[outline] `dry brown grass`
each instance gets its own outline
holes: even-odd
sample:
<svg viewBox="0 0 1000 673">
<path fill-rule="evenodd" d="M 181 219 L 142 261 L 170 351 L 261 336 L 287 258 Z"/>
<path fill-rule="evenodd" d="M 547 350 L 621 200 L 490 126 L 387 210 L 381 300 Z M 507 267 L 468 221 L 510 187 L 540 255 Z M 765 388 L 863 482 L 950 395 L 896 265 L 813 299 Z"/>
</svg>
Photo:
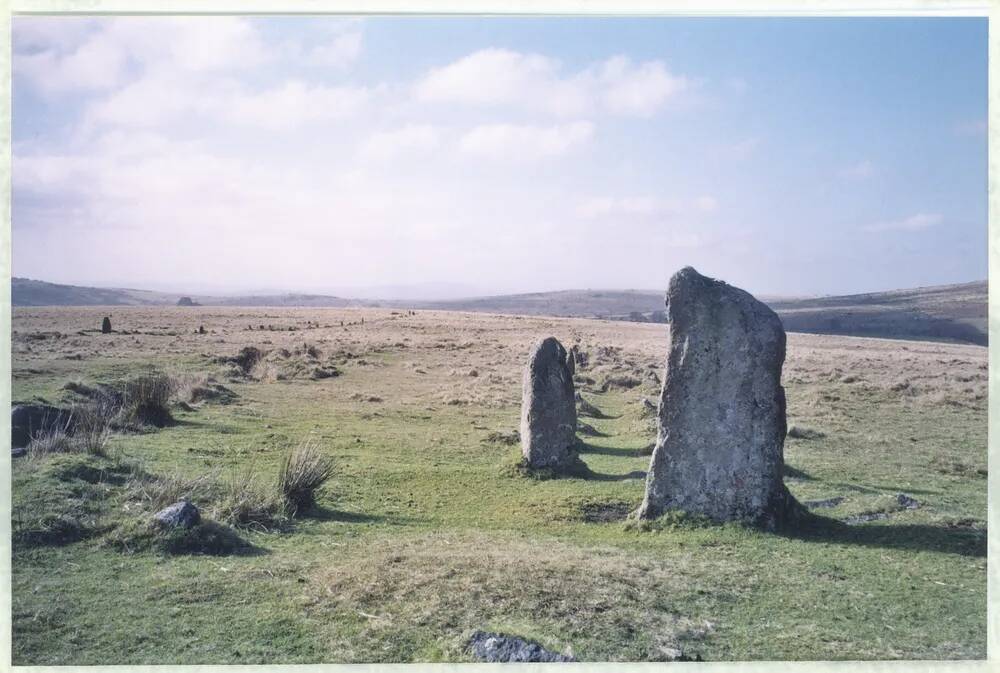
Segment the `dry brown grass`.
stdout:
<svg viewBox="0 0 1000 673">
<path fill-rule="evenodd" d="M 468 532 L 451 534 L 433 533 L 405 540 L 382 540 L 367 547 L 363 557 L 336 557 L 315 575 L 312 610 L 362 620 L 362 626 L 342 645 L 354 651 L 353 661 L 407 661 L 413 657 L 406 642 L 393 641 L 392 632 L 405 626 L 433 637 L 454 657 L 461 658 L 461 648 L 474 627 L 509 631 L 541 639 L 547 647 L 590 660 L 665 660 L 665 648 L 684 647 L 713 628 L 710 615 L 678 615 L 671 607 L 669 596 L 692 592 L 691 569 L 676 560 L 641 558 L 610 548 L 588 549 L 551 540 L 538 541 Z M 573 652 L 570 644 L 603 638 L 609 650 L 596 645 L 588 652 Z M 367 646 L 392 643 L 401 650 L 391 655 L 366 651 Z M 333 629 L 329 637 L 343 639 L 344 634 Z"/>
</svg>

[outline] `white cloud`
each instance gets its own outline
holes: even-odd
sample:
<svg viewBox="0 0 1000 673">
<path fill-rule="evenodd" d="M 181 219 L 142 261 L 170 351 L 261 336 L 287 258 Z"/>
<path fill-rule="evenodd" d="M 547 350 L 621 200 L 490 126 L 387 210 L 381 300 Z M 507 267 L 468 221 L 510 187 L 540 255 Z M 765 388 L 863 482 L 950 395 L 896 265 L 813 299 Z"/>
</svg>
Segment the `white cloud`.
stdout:
<svg viewBox="0 0 1000 673">
<path fill-rule="evenodd" d="M 224 97 L 212 103 L 208 109 L 218 118 L 249 126 L 274 129 L 285 129 L 312 122 L 342 119 L 358 113 L 366 104 L 370 95 L 368 89 L 352 87 L 331 87 L 307 84 L 299 81 L 289 81 L 279 87 L 261 92 L 241 92 L 229 98 Z"/>
<path fill-rule="evenodd" d="M 85 41 L 64 52 L 49 48 L 16 50 L 13 55 L 14 72 L 30 81 L 36 88 L 48 94 L 54 94 L 66 92 L 109 89 L 117 85 L 122 79 L 126 64 L 126 54 L 117 44 L 94 38 Z"/>
<path fill-rule="evenodd" d="M 459 145 L 462 152 L 474 156 L 498 160 L 521 161 L 529 161 L 553 158 L 570 152 L 589 142 L 593 136 L 594 128 L 592 123 L 585 121 L 579 121 L 567 124 L 547 126 L 504 124 L 490 124 L 475 127 L 461 137 Z"/>
<path fill-rule="evenodd" d="M 363 37 L 360 31 L 356 30 L 333 36 L 326 42 L 313 47 L 309 52 L 308 58 L 313 62 L 320 65 L 337 68 L 345 67 L 351 64 L 358 58 L 362 49 Z"/>
<path fill-rule="evenodd" d="M 425 124 L 408 124 L 397 129 L 376 131 L 361 145 L 360 154 L 362 159 L 373 161 L 388 161 L 394 159 L 403 154 L 425 152 L 434 150 L 440 145 L 441 133 L 437 127 Z"/>
<path fill-rule="evenodd" d="M 236 17 L 125 17 L 83 21 L 61 17 L 23 17 L 14 22 L 14 71 L 37 89 L 50 95 L 73 91 L 109 89 L 124 84 L 131 71 L 204 73 L 254 68 L 274 58 L 278 52 L 267 47 L 250 21 Z"/>
<path fill-rule="evenodd" d="M 661 61 L 646 62 L 634 66 L 628 58 L 623 56 L 616 56 L 600 65 L 595 76 L 597 84 L 595 88 L 599 91 L 605 108 L 612 113 L 627 116 L 649 117 L 660 109 L 669 98 L 687 88 L 687 82 L 684 78 L 671 75 Z"/>
<path fill-rule="evenodd" d="M 875 175 L 875 166 L 870 160 L 863 160 L 862 161 L 842 169 L 839 173 L 841 178 L 849 179 L 862 180 L 870 178 Z"/>
<path fill-rule="evenodd" d="M 669 198 L 646 196 L 625 196 L 619 197 L 601 196 L 584 199 L 576 208 L 576 215 L 583 219 L 616 218 L 614 219 L 631 218 L 662 219 L 683 216 L 688 217 L 713 214 L 718 208 L 718 202 L 711 196 L 704 195 L 693 198 Z"/>
<path fill-rule="evenodd" d="M 112 95 L 89 106 L 86 115 L 88 122 L 114 126 L 154 128 L 193 117 L 225 124 L 232 124 L 276 130 L 293 128 L 302 124 L 343 119 L 359 113 L 369 101 L 371 93 L 367 88 L 312 85 L 294 79 L 272 88 L 253 91 L 232 80 L 203 82 L 180 76 L 173 72 L 146 76 Z"/>
<path fill-rule="evenodd" d="M 663 61 L 651 61 L 635 64 L 626 56 L 617 56 L 573 74 L 563 75 L 559 61 L 537 54 L 528 54 L 502 49 L 485 49 L 473 53 L 450 64 L 432 70 L 416 83 L 414 90 L 416 99 L 426 102 L 477 105 L 501 105 L 563 117 L 581 116 L 601 112 L 617 115 L 647 117 L 660 110 L 668 100 L 688 88 L 687 79 L 668 73 Z"/>
<path fill-rule="evenodd" d="M 864 230 L 871 232 L 896 231 L 917 231 L 924 230 L 937 225 L 943 221 L 942 215 L 937 213 L 918 213 L 911 216 L 897 220 L 885 221 L 877 222 L 863 227 Z"/>
</svg>

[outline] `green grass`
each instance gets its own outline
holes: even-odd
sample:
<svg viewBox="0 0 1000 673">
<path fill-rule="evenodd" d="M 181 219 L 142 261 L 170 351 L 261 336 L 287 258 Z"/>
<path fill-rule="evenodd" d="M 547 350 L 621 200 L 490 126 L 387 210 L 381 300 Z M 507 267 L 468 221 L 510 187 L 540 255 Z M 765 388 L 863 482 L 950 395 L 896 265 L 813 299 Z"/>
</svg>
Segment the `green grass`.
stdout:
<svg viewBox="0 0 1000 673">
<path fill-rule="evenodd" d="M 677 518 L 643 531 L 622 521 L 587 522 L 584 513 L 606 505 L 637 507 L 642 498 L 652 422 L 642 417 L 639 399 L 652 389 L 584 393 L 608 418 L 584 418 L 604 436 L 582 438 L 589 476 L 538 480 L 515 476 L 508 468 L 518 448 L 487 437 L 517 429 L 519 410 L 515 403 L 448 405 L 393 353 L 365 356 L 383 366 L 346 366 L 340 377 L 316 381 L 227 384 L 240 396 L 233 404 L 174 411 L 177 424 L 152 432 L 113 436 L 110 444 L 119 460 L 77 455 L 14 461 L 14 514 L 51 522 L 66 514 L 80 531 L 45 540 L 15 537 L 13 565 L 14 664 L 258 663 L 464 661 L 464 641 L 476 628 L 516 633 L 585 660 L 658 660 L 668 646 L 708 660 L 786 659 L 983 658 L 986 634 L 986 543 L 985 406 L 929 405 L 859 383 L 789 383 L 789 421 L 822 432 L 820 437 L 787 440 L 788 487 L 800 501 L 845 496 L 836 508 L 816 510 L 823 518 L 797 533 L 774 534 Z M 287 448 L 310 439 L 335 461 L 334 477 L 313 508 L 286 527 L 222 529 L 241 541 L 235 546 L 149 544 L 123 550 L 114 540 L 144 538 L 135 511 L 123 511 L 127 487 L 121 462 L 137 461 L 150 475 L 228 473 L 252 464 L 266 482 L 275 478 Z M 38 396 L 57 401 L 61 384 L 75 376 L 91 381 L 133 373 L 147 364 L 195 372 L 203 359 L 166 361 L 54 363 L 49 374 L 15 380 L 15 400 Z M 853 527 L 835 521 L 855 514 L 892 510 L 890 517 Z M 901 491 L 921 501 L 918 509 L 896 511 L 893 498 Z"/>
</svg>

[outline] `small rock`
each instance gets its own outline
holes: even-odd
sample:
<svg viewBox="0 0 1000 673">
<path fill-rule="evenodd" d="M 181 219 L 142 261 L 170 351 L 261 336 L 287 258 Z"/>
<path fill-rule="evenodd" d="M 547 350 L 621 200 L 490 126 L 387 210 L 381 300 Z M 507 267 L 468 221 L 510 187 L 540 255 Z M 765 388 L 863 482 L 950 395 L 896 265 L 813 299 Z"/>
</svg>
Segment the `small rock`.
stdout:
<svg viewBox="0 0 1000 673">
<path fill-rule="evenodd" d="M 180 501 L 161 510 L 154 515 L 154 520 L 163 527 L 170 528 L 174 528 L 178 527 L 189 528 L 199 523 L 200 519 L 200 513 L 197 507 L 191 503 L 186 501 Z"/>
<path fill-rule="evenodd" d="M 903 493 L 898 493 L 896 496 L 897 503 L 905 509 L 915 509 L 920 507 L 920 503 L 915 499 Z"/>
<path fill-rule="evenodd" d="M 472 655 L 478 660 L 490 663 L 529 662 L 570 662 L 576 660 L 571 657 L 549 651 L 537 643 L 531 642 L 517 637 L 479 631 L 475 631 L 469 641 L 469 649 Z"/>
</svg>

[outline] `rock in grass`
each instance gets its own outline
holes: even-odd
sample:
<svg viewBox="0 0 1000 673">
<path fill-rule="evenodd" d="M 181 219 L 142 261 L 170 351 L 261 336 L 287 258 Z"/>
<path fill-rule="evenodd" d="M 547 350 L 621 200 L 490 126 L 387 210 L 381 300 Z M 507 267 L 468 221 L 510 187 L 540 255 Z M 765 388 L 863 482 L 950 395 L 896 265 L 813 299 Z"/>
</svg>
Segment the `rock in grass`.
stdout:
<svg viewBox="0 0 1000 673">
<path fill-rule="evenodd" d="M 73 413 L 69 410 L 45 404 L 28 403 L 30 404 L 16 404 L 12 406 L 11 428 L 11 448 L 18 448 L 27 447 L 33 437 L 56 430 L 72 431 L 74 424 Z"/>
<path fill-rule="evenodd" d="M 197 507 L 191 503 L 186 501 L 180 501 L 161 510 L 154 515 L 154 521 L 161 526 L 165 528 L 190 528 L 199 523 L 200 519 L 200 513 Z"/>
<path fill-rule="evenodd" d="M 111 332 L 112 330 L 111 322 L 109 317 L 104 317 L 102 321 L 101 332 L 106 334 Z"/>
<path fill-rule="evenodd" d="M 575 449 L 577 417 L 574 396 L 575 391 L 572 377 L 567 366 L 567 352 L 557 339 L 549 337 L 536 344 L 524 372 L 523 383 L 521 429 L 522 453 L 527 466 L 531 468 L 561 468 L 571 465 L 576 459 Z"/>
<path fill-rule="evenodd" d="M 783 483 L 783 444 L 786 431 L 785 394 L 780 382 L 785 353 L 786 334 L 776 313 L 746 292 L 702 275 L 689 266 L 676 273 L 670 281 L 666 300 L 670 323 L 667 364 L 658 415 L 658 433 L 639 517 L 651 520 L 668 510 L 680 510 L 718 521 L 740 521 L 773 529 L 802 511 Z"/>
<path fill-rule="evenodd" d="M 478 660 L 490 663 L 529 663 L 570 662 L 576 660 L 571 657 L 552 652 L 538 644 L 518 637 L 480 631 L 476 631 L 471 637 L 468 644 L 470 653 Z"/>
</svg>

